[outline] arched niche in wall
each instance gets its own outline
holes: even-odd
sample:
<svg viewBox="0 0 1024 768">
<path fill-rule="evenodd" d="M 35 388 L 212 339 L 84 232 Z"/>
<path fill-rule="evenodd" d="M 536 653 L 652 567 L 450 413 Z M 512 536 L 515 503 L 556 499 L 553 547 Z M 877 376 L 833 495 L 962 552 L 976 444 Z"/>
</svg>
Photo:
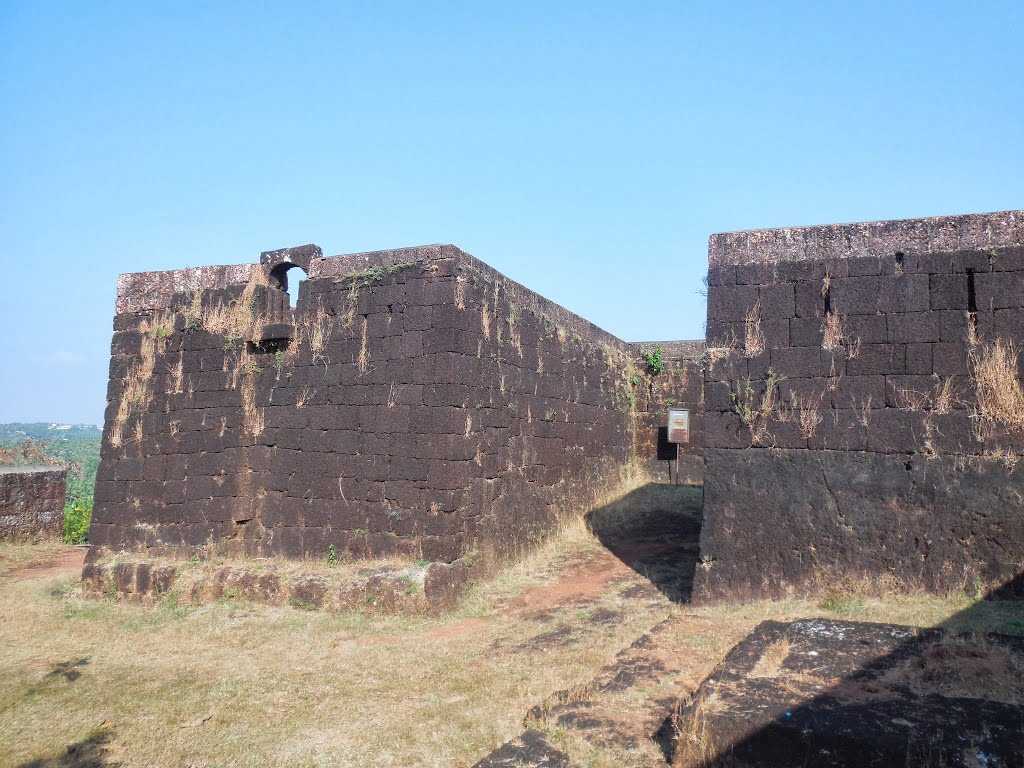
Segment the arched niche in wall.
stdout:
<svg viewBox="0 0 1024 768">
<path fill-rule="evenodd" d="M 271 286 L 288 294 L 290 307 L 294 309 L 298 301 L 301 284 L 307 279 L 307 273 L 305 268 L 298 264 L 287 262 L 282 262 L 273 267 L 269 274 L 269 278 Z"/>
<path fill-rule="evenodd" d="M 312 261 L 322 256 L 322 250 L 314 243 L 271 251 L 262 252 L 260 261 L 268 276 L 272 286 L 288 294 L 290 306 L 294 308 L 298 302 L 301 283 L 309 273 Z"/>
</svg>

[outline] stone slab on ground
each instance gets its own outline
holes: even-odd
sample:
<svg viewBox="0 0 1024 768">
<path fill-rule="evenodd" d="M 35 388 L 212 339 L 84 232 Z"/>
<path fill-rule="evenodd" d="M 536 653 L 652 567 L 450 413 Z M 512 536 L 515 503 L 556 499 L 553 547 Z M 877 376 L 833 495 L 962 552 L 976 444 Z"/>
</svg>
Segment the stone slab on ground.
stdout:
<svg viewBox="0 0 1024 768">
<path fill-rule="evenodd" d="M 684 616 L 661 621 L 622 651 L 589 683 L 558 691 L 528 711 L 524 720 L 525 732 L 477 763 L 473 768 L 495 768 L 506 765 L 534 768 L 550 765 L 576 765 L 572 755 L 562 755 L 565 763 L 549 762 L 557 748 L 550 743 L 548 734 L 556 732 L 586 744 L 588 748 L 619 760 L 622 766 L 664 766 L 670 754 L 672 738 L 672 716 L 678 698 L 694 690 L 702 673 L 694 674 L 694 650 L 685 643 L 689 633 L 679 631 L 681 622 L 695 620 Z M 519 762 L 501 762 L 514 759 Z"/>
<path fill-rule="evenodd" d="M 784 623 L 765 621 L 732 650 L 679 713 L 674 763 L 679 768 L 711 768 L 715 766 L 775 768 L 918 766 L 1013 768 L 1024 766 L 1024 639 L 999 635 L 957 635 L 941 629 L 922 630 L 894 625 L 812 619 Z"/>
<path fill-rule="evenodd" d="M 309 567 L 267 558 L 240 559 L 219 563 L 121 556 L 103 561 L 93 550 L 82 568 L 83 593 L 91 597 L 111 597 L 150 604 L 175 589 L 189 603 L 199 604 L 222 599 L 239 599 L 274 605 L 286 605 L 306 609 L 345 610 L 361 608 L 382 611 L 407 612 L 434 611 L 450 607 L 458 600 L 470 581 L 470 570 L 461 559 L 451 563 L 411 564 L 404 567 L 371 561 L 348 567 Z"/>
</svg>

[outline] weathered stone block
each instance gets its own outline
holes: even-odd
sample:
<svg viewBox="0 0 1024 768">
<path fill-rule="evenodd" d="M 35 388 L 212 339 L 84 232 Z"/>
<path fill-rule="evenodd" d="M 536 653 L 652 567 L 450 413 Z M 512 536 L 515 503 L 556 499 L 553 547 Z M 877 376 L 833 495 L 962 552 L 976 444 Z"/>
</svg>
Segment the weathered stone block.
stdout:
<svg viewBox="0 0 1024 768">
<path fill-rule="evenodd" d="M 9 538 L 17 539 L 56 538 L 62 534 L 66 470 L 59 467 L 40 465 L 28 466 L 0 466 L 0 539 Z M 116 499 L 124 493 L 124 484 L 104 482 L 106 493 Z"/>
</svg>

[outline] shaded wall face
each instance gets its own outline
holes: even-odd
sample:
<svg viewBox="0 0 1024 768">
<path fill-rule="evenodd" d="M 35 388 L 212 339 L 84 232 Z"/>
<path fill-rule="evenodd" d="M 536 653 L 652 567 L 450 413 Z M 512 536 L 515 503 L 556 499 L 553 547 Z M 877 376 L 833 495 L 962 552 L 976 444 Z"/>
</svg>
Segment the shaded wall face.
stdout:
<svg viewBox="0 0 1024 768">
<path fill-rule="evenodd" d="M 0 469 L 0 538 L 20 539 L 25 538 L 57 538 L 62 534 L 66 471 L 62 470 L 42 470 L 34 471 Z"/>
<path fill-rule="evenodd" d="M 699 596 L 775 595 L 817 579 L 827 588 L 864 575 L 888 575 L 900 584 L 944 591 L 1013 577 L 1024 560 L 1024 465 L 1017 462 L 1024 448 L 1020 424 L 1000 417 L 987 374 L 995 373 L 1005 387 L 1020 386 L 1020 359 L 998 354 L 1008 341 L 1024 345 L 1024 248 L 997 249 L 716 267 L 710 272 L 708 339 L 710 365 L 705 378 L 705 515 L 697 589 Z"/>
<path fill-rule="evenodd" d="M 617 485 L 631 459 L 630 354 L 585 327 L 567 328 L 549 318 L 517 284 L 487 275 L 454 257 L 306 280 L 293 317 L 283 306 L 283 294 L 254 277 L 253 284 L 176 296 L 169 311 L 119 315 L 115 321 L 106 424 L 90 542 L 110 547 L 180 551 L 203 546 L 238 552 L 323 557 L 330 549 L 359 556 L 399 554 L 448 561 L 474 550 L 510 555 L 549 531 L 559 512 L 577 510 Z M 290 327 L 291 340 L 252 344 L 267 321 Z M 259 322 L 246 315 L 225 321 L 217 315 L 221 308 L 251 307 Z"/>
<path fill-rule="evenodd" d="M 652 479 L 662 482 L 678 482 L 698 485 L 703 479 L 703 375 L 699 360 L 683 359 L 668 359 L 665 363 L 665 370 L 660 374 L 642 377 L 634 390 L 636 394 L 636 442 L 635 449 L 638 461 Z M 658 458 L 659 431 L 664 441 L 669 407 L 689 409 L 690 443 L 677 446 L 677 459 L 669 462 Z M 642 370 L 644 365 L 641 359 L 636 365 Z"/>
</svg>

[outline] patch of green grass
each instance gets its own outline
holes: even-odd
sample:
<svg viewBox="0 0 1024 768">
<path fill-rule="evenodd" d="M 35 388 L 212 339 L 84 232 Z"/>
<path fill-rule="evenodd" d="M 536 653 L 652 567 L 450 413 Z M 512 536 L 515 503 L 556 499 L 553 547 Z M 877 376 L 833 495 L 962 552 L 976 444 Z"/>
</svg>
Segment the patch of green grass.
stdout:
<svg viewBox="0 0 1024 768">
<path fill-rule="evenodd" d="M 828 592 L 818 605 L 819 608 L 842 615 L 852 615 L 864 612 L 866 606 L 863 598 L 856 595 L 838 592 Z"/>
<path fill-rule="evenodd" d="M 1024 635 L 1024 618 L 1020 618 L 1016 619 L 1011 619 L 1003 624 L 999 629 L 1000 632 L 1005 634 Z"/>
<path fill-rule="evenodd" d="M 296 609 L 310 611 L 317 611 L 319 607 L 311 601 L 298 597 L 293 596 L 289 598 L 288 603 L 289 606 Z"/>
</svg>

